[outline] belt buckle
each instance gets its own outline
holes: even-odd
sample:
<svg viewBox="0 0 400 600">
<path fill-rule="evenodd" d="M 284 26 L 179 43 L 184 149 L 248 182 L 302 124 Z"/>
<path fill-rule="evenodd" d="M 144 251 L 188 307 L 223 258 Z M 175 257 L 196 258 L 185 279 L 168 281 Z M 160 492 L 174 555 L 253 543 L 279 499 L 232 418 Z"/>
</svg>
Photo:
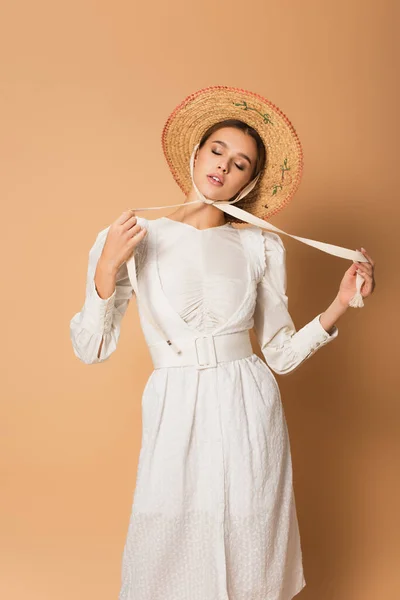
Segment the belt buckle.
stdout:
<svg viewBox="0 0 400 600">
<path fill-rule="evenodd" d="M 217 359 L 214 342 L 214 336 L 211 334 L 204 335 L 198 336 L 194 338 L 195 354 L 196 352 L 197 363 L 196 365 L 197 369 L 203 369 L 211 367 L 217 367 Z M 209 362 L 205 363 L 200 363 L 199 359 L 197 341 L 200 339 L 207 339 L 207 350 L 208 358 Z"/>
</svg>

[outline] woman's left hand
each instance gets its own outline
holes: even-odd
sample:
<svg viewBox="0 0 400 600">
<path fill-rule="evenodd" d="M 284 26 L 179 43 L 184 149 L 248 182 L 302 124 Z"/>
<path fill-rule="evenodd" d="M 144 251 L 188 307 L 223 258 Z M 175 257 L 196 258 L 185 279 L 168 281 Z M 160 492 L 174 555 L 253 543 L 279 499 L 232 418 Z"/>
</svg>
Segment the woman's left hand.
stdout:
<svg viewBox="0 0 400 600">
<path fill-rule="evenodd" d="M 356 292 L 356 276 L 358 271 L 365 281 L 362 284 L 360 292 L 363 297 L 364 298 L 372 294 L 376 285 L 374 274 L 375 263 L 365 250 L 366 249 L 361 249 L 362 254 L 367 258 L 368 262 L 354 262 L 345 273 L 340 285 L 338 296 L 340 303 L 347 307 L 349 302 Z"/>
</svg>

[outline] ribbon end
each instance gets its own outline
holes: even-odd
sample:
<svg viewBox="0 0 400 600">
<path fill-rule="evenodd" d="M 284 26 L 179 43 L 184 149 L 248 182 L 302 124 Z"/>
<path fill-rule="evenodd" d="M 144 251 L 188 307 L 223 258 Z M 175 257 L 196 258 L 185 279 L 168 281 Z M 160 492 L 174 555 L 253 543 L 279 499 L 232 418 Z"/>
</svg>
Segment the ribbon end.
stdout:
<svg viewBox="0 0 400 600">
<path fill-rule="evenodd" d="M 352 307 L 356 308 L 359 307 L 364 307 L 363 297 L 359 291 L 357 291 L 355 295 L 353 297 L 349 302 L 349 306 Z"/>
</svg>

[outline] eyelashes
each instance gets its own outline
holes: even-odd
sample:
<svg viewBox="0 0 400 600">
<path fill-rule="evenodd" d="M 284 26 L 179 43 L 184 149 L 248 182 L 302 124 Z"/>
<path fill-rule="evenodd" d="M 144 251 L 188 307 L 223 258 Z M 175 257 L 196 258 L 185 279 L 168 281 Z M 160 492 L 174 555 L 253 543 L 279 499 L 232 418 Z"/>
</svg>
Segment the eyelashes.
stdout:
<svg viewBox="0 0 400 600">
<path fill-rule="evenodd" d="M 244 168 L 240 166 L 235 163 L 235 165 L 239 170 L 243 171 L 244 169 Z M 219 155 L 220 155 L 222 154 L 215 151 L 216 150 L 211 150 L 214 154 Z"/>
</svg>

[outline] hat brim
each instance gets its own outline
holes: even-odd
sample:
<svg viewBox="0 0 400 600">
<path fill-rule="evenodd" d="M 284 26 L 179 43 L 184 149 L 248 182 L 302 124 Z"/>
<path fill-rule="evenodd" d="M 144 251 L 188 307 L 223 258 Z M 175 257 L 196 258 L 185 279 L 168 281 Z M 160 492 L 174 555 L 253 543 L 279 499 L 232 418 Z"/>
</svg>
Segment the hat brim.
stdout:
<svg viewBox="0 0 400 600">
<path fill-rule="evenodd" d="M 266 151 L 266 164 L 255 187 L 246 197 L 239 201 L 237 205 L 254 215 L 266 220 L 286 206 L 293 197 L 300 184 L 303 168 L 303 150 L 298 136 L 288 117 L 275 105 L 257 93 L 229 86 L 209 86 L 189 95 L 172 111 L 165 124 L 162 133 L 162 148 L 173 177 L 185 195 L 189 194 L 192 184 L 190 173 L 190 157 L 194 147 L 201 139 L 206 130 L 215 123 L 230 118 L 239 119 L 256 129 L 264 143 Z"/>
</svg>

